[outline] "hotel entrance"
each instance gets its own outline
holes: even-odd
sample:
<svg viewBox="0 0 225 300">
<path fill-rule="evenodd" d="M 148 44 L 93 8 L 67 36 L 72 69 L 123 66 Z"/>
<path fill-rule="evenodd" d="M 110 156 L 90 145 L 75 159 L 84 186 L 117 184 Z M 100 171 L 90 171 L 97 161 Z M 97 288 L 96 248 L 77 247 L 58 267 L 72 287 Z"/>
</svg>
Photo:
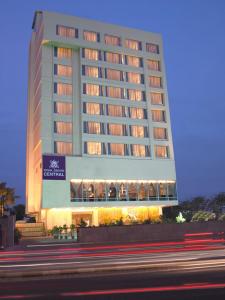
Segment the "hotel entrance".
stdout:
<svg viewBox="0 0 225 300">
<path fill-rule="evenodd" d="M 79 226 L 79 225 L 81 222 L 81 220 L 85 221 L 87 225 L 88 226 L 92 226 L 92 220 L 93 222 L 92 218 L 93 220 L 92 212 L 75 212 L 77 213 L 72 213 L 72 222 L 75 226 Z"/>
</svg>

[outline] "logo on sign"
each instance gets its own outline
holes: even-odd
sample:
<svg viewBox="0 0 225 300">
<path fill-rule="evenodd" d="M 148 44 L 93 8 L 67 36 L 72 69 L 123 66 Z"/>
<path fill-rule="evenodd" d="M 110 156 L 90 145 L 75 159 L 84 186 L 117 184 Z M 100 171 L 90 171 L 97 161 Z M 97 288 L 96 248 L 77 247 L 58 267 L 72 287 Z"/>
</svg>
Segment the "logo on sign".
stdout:
<svg viewBox="0 0 225 300">
<path fill-rule="evenodd" d="M 65 180 L 66 178 L 65 158 L 65 156 L 59 156 L 47 155 L 43 155 L 43 179 L 46 180 Z"/>
</svg>

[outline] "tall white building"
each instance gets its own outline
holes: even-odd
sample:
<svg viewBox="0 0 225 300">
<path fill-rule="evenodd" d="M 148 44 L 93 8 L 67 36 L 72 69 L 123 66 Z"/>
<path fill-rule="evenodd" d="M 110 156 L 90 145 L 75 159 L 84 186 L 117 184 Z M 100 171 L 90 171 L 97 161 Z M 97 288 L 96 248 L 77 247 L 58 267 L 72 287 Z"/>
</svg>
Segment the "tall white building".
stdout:
<svg viewBox="0 0 225 300">
<path fill-rule="evenodd" d="M 162 207 L 177 205 L 175 166 L 166 80 L 161 35 L 61 14 L 43 11 L 37 11 L 34 16 L 32 37 L 30 41 L 27 141 L 26 199 L 28 212 L 36 215 L 39 220 L 43 220 L 48 228 L 57 225 L 79 223 L 82 218 L 92 225 L 97 225 L 121 219 L 136 219 L 157 218 L 162 212 Z"/>
</svg>

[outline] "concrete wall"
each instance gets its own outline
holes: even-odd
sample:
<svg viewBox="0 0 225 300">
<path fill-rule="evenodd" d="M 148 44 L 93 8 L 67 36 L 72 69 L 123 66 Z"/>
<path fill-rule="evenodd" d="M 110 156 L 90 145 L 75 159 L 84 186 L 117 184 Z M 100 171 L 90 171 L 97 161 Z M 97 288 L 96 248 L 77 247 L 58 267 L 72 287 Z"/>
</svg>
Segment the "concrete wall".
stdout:
<svg viewBox="0 0 225 300">
<path fill-rule="evenodd" d="M 15 220 L 15 216 L 11 216 L 9 217 L 0 217 L 0 247 L 4 247 L 5 248 L 14 246 L 14 236 Z"/>
<path fill-rule="evenodd" d="M 138 225 L 118 226 L 102 227 L 78 228 L 78 242 L 127 242 L 138 241 L 142 242 L 147 241 L 162 241 L 183 240 L 185 234 L 189 233 L 210 232 L 217 233 L 225 231 L 225 222 L 206 222 L 202 223 L 195 223 L 173 224 L 154 224 Z"/>
</svg>

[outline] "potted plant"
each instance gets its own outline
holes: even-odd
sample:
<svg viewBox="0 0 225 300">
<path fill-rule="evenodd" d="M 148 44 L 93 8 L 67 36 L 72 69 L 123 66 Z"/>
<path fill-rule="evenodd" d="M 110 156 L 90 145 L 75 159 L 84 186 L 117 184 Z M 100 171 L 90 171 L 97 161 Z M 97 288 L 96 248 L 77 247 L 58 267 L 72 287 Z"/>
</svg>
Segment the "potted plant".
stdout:
<svg viewBox="0 0 225 300">
<path fill-rule="evenodd" d="M 63 239 L 62 230 L 63 232 L 63 227 L 61 226 L 58 227 L 59 235 L 60 239 Z"/>
<path fill-rule="evenodd" d="M 68 229 L 68 227 L 65 223 L 63 226 L 63 230 L 65 234 L 65 239 L 69 238 L 68 237 L 67 233 Z"/>
<path fill-rule="evenodd" d="M 71 223 L 70 228 L 71 239 L 75 239 L 75 226 L 76 225 L 72 224 Z"/>
<path fill-rule="evenodd" d="M 58 239 L 59 237 L 59 230 L 58 226 L 54 226 L 51 231 L 51 235 L 52 234 L 54 239 Z"/>
</svg>

